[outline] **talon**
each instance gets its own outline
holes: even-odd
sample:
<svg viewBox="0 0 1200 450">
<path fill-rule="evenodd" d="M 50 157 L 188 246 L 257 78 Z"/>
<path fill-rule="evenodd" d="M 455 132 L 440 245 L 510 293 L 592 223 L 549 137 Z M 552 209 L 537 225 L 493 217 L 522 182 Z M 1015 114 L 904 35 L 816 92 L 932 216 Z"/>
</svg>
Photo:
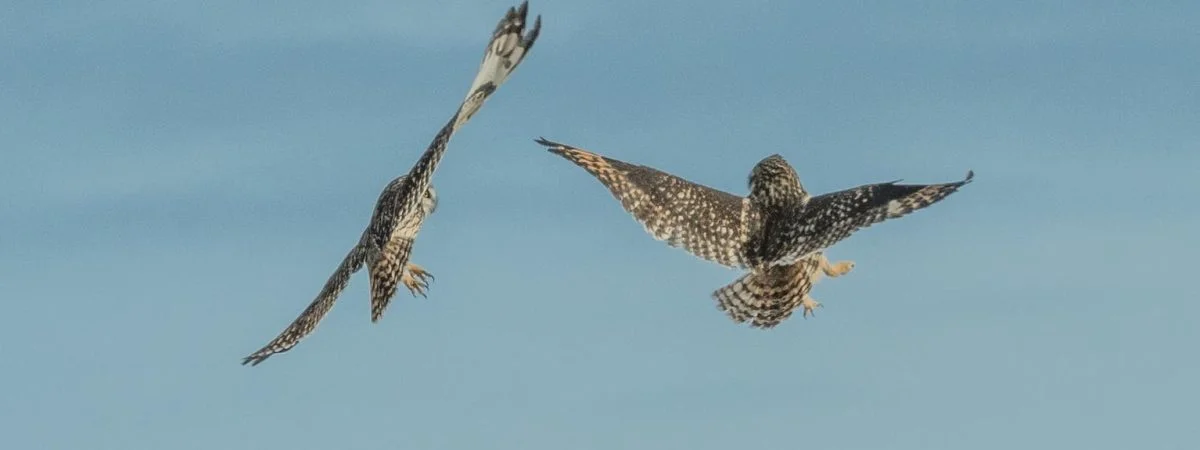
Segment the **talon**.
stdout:
<svg viewBox="0 0 1200 450">
<path fill-rule="evenodd" d="M 420 284 L 415 284 L 408 287 L 409 291 L 414 297 L 418 295 L 422 296 L 423 298 L 427 298 L 423 288 Z"/>
<path fill-rule="evenodd" d="M 418 295 L 427 299 L 426 290 L 429 286 L 428 282 L 424 279 L 423 273 L 419 273 L 410 269 L 402 275 L 401 281 L 414 297 Z"/>
<path fill-rule="evenodd" d="M 824 306 L 821 303 L 810 297 L 805 297 L 801 303 L 803 307 L 803 317 L 806 318 L 811 315 L 815 318 L 815 308 L 820 308 Z"/>
<path fill-rule="evenodd" d="M 420 266 L 409 262 L 402 277 L 402 282 L 409 290 L 414 297 L 419 295 L 424 298 L 427 298 L 426 290 L 429 288 L 429 281 L 434 279 L 433 275 Z"/>
<path fill-rule="evenodd" d="M 434 275 L 429 272 L 422 267 L 415 264 L 409 263 L 407 268 L 409 272 L 413 274 L 414 276 L 423 280 L 427 278 L 431 280 L 435 279 Z"/>
</svg>

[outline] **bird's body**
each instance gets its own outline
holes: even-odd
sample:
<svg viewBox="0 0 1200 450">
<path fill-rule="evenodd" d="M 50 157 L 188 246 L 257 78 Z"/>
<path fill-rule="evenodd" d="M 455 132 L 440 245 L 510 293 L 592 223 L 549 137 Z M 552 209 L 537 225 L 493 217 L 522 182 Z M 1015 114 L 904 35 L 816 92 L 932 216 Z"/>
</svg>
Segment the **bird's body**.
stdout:
<svg viewBox="0 0 1200 450">
<path fill-rule="evenodd" d="M 274 354 L 286 352 L 314 330 L 317 324 L 331 308 L 353 274 L 366 264 L 371 280 L 371 320 L 376 323 L 382 316 L 399 285 L 403 284 L 415 295 L 424 295 L 432 276 L 421 267 L 409 261 L 414 241 L 426 218 L 437 208 L 437 198 L 431 180 L 452 136 L 480 109 L 486 100 L 512 74 L 534 44 L 540 32 L 541 20 L 540 15 L 527 35 L 525 31 L 528 6 L 526 1 L 518 8 L 510 8 L 495 29 L 477 73 L 465 97 L 452 117 L 439 131 L 428 148 L 408 172 L 392 180 L 380 194 L 369 224 L 359 240 L 328 280 L 317 298 L 277 337 L 259 350 L 243 359 L 243 364 L 257 365 Z"/>
<path fill-rule="evenodd" d="M 704 259 L 732 268 L 747 269 L 751 272 L 713 293 L 718 305 L 737 321 L 769 329 L 788 317 L 795 308 L 804 305 L 806 316 L 817 303 L 807 295 L 819 272 L 835 277 L 848 271 L 852 265 L 849 261 L 831 265 L 822 252 L 861 228 L 929 206 L 971 181 L 973 172 L 960 182 L 925 185 L 901 185 L 894 182 L 872 184 L 813 197 L 805 190 L 793 168 L 778 154 L 762 159 L 753 169 L 749 178 L 750 195 L 743 197 L 704 186 L 656 169 L 612 159 L 575 147 L 539 139 L 539 143 L 593 174 L 654 237 Z"/>
<path fill-rule="evenodd" d="M 408 261 L 417 235 L 426 218 L 433 213 L 437 205 L 436 190 L 430 185 L 417 208 L 406 214 L 401 214 L 401 207 L 406 192 L 408 175 L 403 175 L 391 181 L 379 196 L 370 224 L 357 245 L 363 248 L 371 282 L 371 315 L 373 323 L 379 320 L 401 281 L 415 294 L 423 295 L 431 276 L 420 267 Z"/>
</svg>

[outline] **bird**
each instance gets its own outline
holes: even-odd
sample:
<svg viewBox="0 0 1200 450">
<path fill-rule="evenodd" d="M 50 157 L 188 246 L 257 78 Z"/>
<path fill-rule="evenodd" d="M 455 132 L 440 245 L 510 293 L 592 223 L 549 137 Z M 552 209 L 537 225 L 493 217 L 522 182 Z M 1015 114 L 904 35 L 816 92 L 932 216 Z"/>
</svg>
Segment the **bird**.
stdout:
<svg viewBox="0 0 1200 450">
<path fill-rule="evenodd" d="M 452 136 L 481 108 L 485 101 L 517 68 L 536 42 L 541 30 L 541 15 L 537 16 L 533 25 L 526 34 L 528 4 L 526 0 L 517 8 L 510 7 L 496 27 L 486 48 L 476 76 L 455 113 L 439 131 L 429 146 L 408 172 L 390 181 L 378 197 L 369 223 L 357 242 L 326 282 L 319 294 L 297 318 L 278 336 L 259 350 L 243 358 L 242 364 L 256 366 L 271 356 L 291 349 L 315 329 L 320 320 L 328 313 L 348 283 L 351 276 L 365 265 L 369 273 L 370 289 L 371 322 L 378 323 L 399 285 L 403 284 L 414 295 L 426 296 L 426 291 L 434 276 L 420 266 L 409 261 L 414 242 L 426 218 L 437 209 L 438 198 L 431 180 Z"/>
<path fill-rule="evenodd" d="M 854 261 L 829 262 L 825 254 L 827 249 L 860 229 L 890 219 L 899 218 L 940 201 L 974 180 L 974 172 L 970 170 L 962 181 L 936 184 L 899 184 L 900 180 L 865 185 L 812 197 L 803 186 L 795 169 L 778 153 L 759 160 L 748 175 L 748 196 L 741 196 L 702 185 L 659 170 L 606 157 L 578 147 L 539 138 L 534 141 L 594 176 L 653 237 L 705 260 L 731 268 L 747 270 L 747 274 L 711 293 L 718 306 L 735 322 L 762 329 L 773 328 L 801 307 L 806 318 L 821 304 L 808 295 L 818 276 L 841 276 L 854 268 Z"/>
</svg>

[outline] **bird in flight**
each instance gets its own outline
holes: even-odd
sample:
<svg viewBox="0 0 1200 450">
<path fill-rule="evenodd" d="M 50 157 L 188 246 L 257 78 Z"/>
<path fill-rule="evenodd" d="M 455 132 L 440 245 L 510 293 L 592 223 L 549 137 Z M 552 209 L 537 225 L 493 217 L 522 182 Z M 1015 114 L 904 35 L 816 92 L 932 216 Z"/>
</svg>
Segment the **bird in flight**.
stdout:
<svg viewBox="0 0 1200 450">
<path fill-rule="evenodd" d="M 795 309 L 803 307 L 805 317 L 821 304 L 807 295 L 820 274 L 832 277 L 848 273 L 855 264 L 849 260 L 831 264 L 824 254 L 825 250 L 862 228 L 930 206 L 953 193 L 974 179 L 971 170 L 963 180 L 949 183 L 920 185 L 891 182 L 870 184 L 813 197 L 804 189 L 795 170 L 779 154 L 769 156 L 756 163 L 749 176 L 749 196 L 743 197 L 715 189 L 645 166 L 628 163 L 539 137 L 536 142 L 591 173 L 652 236 L 703 259 L 733 268 L 748 269 L 749 273 L 712 293 L 719 307 L 734 321 L 760 328 L 772 328 L 790 316 Z"/>
<path fill-rule="evenodd" d="M 484 55 L 477 74 L 456 112 L 437 134 L 428 148 L 407 174 L 399 176 L 387 185 L 378 198 L 370 222 L 358 241 L 327 281 L 315 300 L 277 337 L 259 350 L 244 358 L 242 364 L 256 365 L 275 354 L 288 351 L 314 330 L 318 323 L 329 311 L 348 283 L 350 276 L 366 265 L 370 276 L 371 321 L 378 322 L 401 283 L 415 295 L 424 295 L 433 276 L 423 268 L 409 261 L 413 244 L 424 221 L 436 208 L 438 200 L 431 179 L 454 133 L 480 109 L 486 100 L 515 70 L 533 46 L 540 32 L 541 16 L 537 17 L 531 29 L 526 33 L 528 3 L 524 2 L 517 8 L 510 8 L 496 27 Z"/>
</svg>

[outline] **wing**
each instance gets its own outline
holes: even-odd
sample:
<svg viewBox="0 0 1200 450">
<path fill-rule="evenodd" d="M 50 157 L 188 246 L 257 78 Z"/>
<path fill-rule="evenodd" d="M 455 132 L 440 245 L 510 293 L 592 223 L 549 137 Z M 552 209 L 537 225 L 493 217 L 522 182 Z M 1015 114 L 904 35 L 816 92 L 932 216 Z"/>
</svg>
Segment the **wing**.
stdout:
<svg viewBox="0 0 1200 450">
<path fill-rule="evenodd" d="M 524 1 L 517 9 L 510 8 L 498 24 L 486 49 L 476 76 L 464 100 L 464 106 L 459 115 L 460 125 L 470 119 L 482 104 L 483 99 L 506 81 L 520 64 L 531 49 L 540 34 L 541 16 L 537 16 L 533 27 L 528 34 L 524 34 L 528 10 L 528 2 Z"/>
<path fill-rule="evenodd" d="M 406 175 L 411 188 L 405 190 L 400 200 L 398 217 L 407 217 L 420 206 L 421 196 L 431 184 L 431 179 L 447 148 L 448 143 L 455 133 L 481 108 L 484 103 L 513 72 L 528 53 L 540 33 L 541 19 L 538 15 L 532 30 L 523 36 L 527 13 L 527 2 L 523 2 L 519 9 L 510 8 L 498 25 L 487 47 L 476 77 L 466 97 L 450 120 L 440 129 L 427 149 Z"/>
<path fill-rule="evenodd" d="M 549 151 L 564 157 L 594 175 L 646 229 L 651 235 L 673 247 L 680 247 L 698 257 L 730 267 L 744 266 L 743 249 L 758 220 L 758 214 L 745 198 L 707 187 L 649 167 L 631 164 L 605 157 L 574 147 L 539 138 L 536 142 L 549 147 Z"/>
<path fill-rule="evenodd" d="M 790 265 L 784 266 L 773 266 L 750 272 L 712 294 L 719 308 L 737 323 L 749 322 L 751 326 L 758 328 L 772 328 L 788 318 L 801 305 L 801 301 L 811 290 L 817 278 L 823 253 L 816 252 Z"/>
<path fill-rule="evenodd" d="M 894 182 L 865 185 L 812 198 L 791 223 L 796 225 L 789 230 L 769 236 L 776 241 L 768 246 L 775 253 L 775 257 L 766 259 L 773 265 L 789 265 L 815 251 L 826 248 L 846 238 L 855 231 L 886 220 L 901 217 L 942 200 L 973 180 L 973 171 L 969 171 L 964 180 L 958 182 L 927 185 L 901 185 Z"/>
<path fill-rule="evenodd" d="M 356 245 L 347 255 L 336 270 L 330 277 L 317 297 L 282 333 L 264 347 L 243 359 L 242 365 L 249 363 L 254 367 L 274 354 L 285 352 L 297 345 L 300 340 L 314 331 L 317 325 L 333 306 L 341 292 L 345 289 L 352 274 L 358 271 L 362 266 L 365 260 L 365 252 L 361 245 Z"/>
</svg>

